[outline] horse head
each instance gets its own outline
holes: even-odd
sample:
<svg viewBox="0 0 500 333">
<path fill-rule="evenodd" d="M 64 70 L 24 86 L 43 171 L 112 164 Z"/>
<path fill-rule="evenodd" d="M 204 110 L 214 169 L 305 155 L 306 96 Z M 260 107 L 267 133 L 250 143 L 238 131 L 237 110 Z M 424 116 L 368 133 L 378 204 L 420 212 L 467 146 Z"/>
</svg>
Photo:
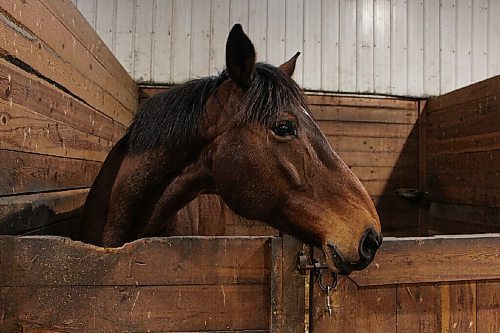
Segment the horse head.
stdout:
<svg viewBox="0 0 500 333">
<path fill-rule="evenodd" d="M 210 138 L 206 159 L 212 182 L 212 191 L 218 193 L 235 212 L 247 218 L 261 220 L 306 242 L 322 248 L 325 253 L 329 267 L 343 273 L 365 268 L 372 260 L 382 241 L 380 221 L 372 200 L 359 180 L 332 148 L 309 112 L 303 93 L 291 77 L 294 71 L 297 54 L 287 62 L 278 67 L 256 62 L 255 50 L 250 40 L 244 33 L 240 25 L 235 25 L 229 35 L 226 47 L 226 69 L 228 78 L 207 101 L 203 128 L 207 128 L 205 135 Z"/>
</svg>

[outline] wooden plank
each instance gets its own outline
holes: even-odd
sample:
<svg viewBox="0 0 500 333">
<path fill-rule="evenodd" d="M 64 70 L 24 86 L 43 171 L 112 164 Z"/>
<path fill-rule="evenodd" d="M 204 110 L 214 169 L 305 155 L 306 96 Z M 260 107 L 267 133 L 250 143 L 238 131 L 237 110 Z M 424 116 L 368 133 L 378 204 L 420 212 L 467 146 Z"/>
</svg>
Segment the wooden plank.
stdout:
<svg viewBox="0 0 500 333">
<path fill-rule="evenodd" d="M 440 186 L 464 187 L 467 188 L 494 189 L 500 189 L 500 174 L 494 171 L 490 172 L 486 171 L 469 170 L 465 169 L 459 170 L 453 170 L 449 166 L 443 170 L 439 169 L 431 169 L 428 174 L 429 183 L 432 184 L 429 188 L 434 189 Z"/>
<path fill-rule="evenodd" d="M 427 147 L 428 153 L 430 156 L 435 155 L 447 155 L 468 153 L 475 152 L 483 152 L 495 150 L 500 150 L 500 134 L 497 132 L 485 134 L 454 138 L 443 140 L 428 140 Z"/>
<path fill-rule="evenodd" d="M 418 100 L 414 100 L 403 98 L 396 98 L 374 97 L 340 95 L 318 94 L 319 93 L 306 92 L 306 97 L 309 104 L 314 105 L 350 106 L 353 107 L 368 107 L 388 109 L 411 109 L 417 112 L 418 108 Z"/>
<path fill-rule="evenodd" d="M 99 137 L 114 142 L 121 138 L 125 132 L 126 128 L 109 117 L 102 114 L 61 90 L 41 79 L 24 71 L 4 60 L 0 58 L 0 90 L 7 93 L 1 94 L 0 98 L 7 102 L 22 106 L 31 110 L 36 110 L 37 113 L 66 124 L 73 128 Z"/>
<path fill-rule="evenodd" d="M 69 218 L 79 213 L 79 210 L 83 205 L 89 189 L 74 190 L 55 192 L 13 196 L 9 197 L 0 197 L 0 234 L 16 234 L 30 230 L 46 226 L 54 222 Z"/>
<path fill-rule="evenodd" d="M 0 288 L 0 299 L 3 304 L 10 304 L 4 311 L 2 326 L 9 330 L 15 327 L 35 327 L 47 329 L 60 329 L 64 331 L 106 332 L 127 331 L 139 332 L 190 331 L 208 330 L 212 331 L 227 330 L 266 329 L 269 321 L 269 303 L 267 286 L 261 284 L 241 285 L 148 286 L 120 286 L 98 287 L 89 286 L 53 287 L 32 287 Z"/>
<path fill-rule="evenodd" d="M 284 253 L 283 252 L 283 243 L 281 238 L 272 238 L 270 241 L 271 266 L 270 271 L 270 306 L 269 313 L 270 323 L 269 328 L 270 332 L 282 333 L 287 332 L 284 328 L 285 319 L 284 305 L 283 264 Z"/>
<path fill-rule="evenodd" d="M 428 107 L 429 113 L 435 112 L 442 109 L 450 107 L 457 107 L 472 100 L 478 100 L 487 98 L 487 97 L 495 95 L 499 93 L 498 88 L 500 84 L 500 76 L 495 76 L 469 86 L 455 90 L 444 95 L 432 98 L 428 102 Z"/>
<path fill-rule="evenodd" d="M 351 167 L 366 166 L 388 167 L 392 166 L 403 167 L 418 167 L 418 156 L 410 154 L 405 154 L 401 155 L 398 153 L 379 153 L 375 154 L 368 152 L 345 152 L 343 153 L 339 153 L 340 157 L 345 161 L 347 165 Z"/>
<path fill-rule="evenodd" d="M 418 141 L 413 139 L 414 138 L 407 140 L 403 138 L 392 138 L 362 137 L 334 136 L 329 135 L 327 138 L 333 149 L 338 152 L 356 152 L 389 153 L 409 154 L 412 153 L 418 154 Z"/>
<path fill-rule="evenodd" d="M 396 290 L 395 286 L 374 288 L 359 288 L 347 277 L 340 276 L 337 287 L 331 293 L 332 314 L 330 317 L 326 309 L 326 294 L 318 286 L 316 279 L 312 281 L 313 287 L 312 332 L 396 332 Z"/>
<path fill-rule="evenodd" d="M 0 159 L 2 162 L 0 165 L 0 195 L 4 196 L 19 193 L 27 193 L 82 188 L 90 186 L 98 173 L 102 163 L 98 162 L 64 158 L 4 150 L 0 150 Z"/>
<path fill-rule="evenodd" d="M 418 169 L 415 167 L 403 168 L 388 166 L 390 167 L 373 167 L 359 166 L 357 167 L 352 167 L 351 169 L 358 178 L 362 181 L 387 181 L 392 180 L 392 181 L 401 179 L 402 180 L 412 180 L 413 184 L 418 176 Z"/>
<path fill-rule="evenodd" d="M 475 280 L 500 279 L 500 273 L 497 268 L 500 264 L 500 234 L 479 234 L 481 235 L 445 236 L 406 238 L 385 238 L 382 247 L 378 252 L 373 263 L 365 270 L 351 273 L 350 277 L 360 286 L 369 286 L 404 283 L 416 283 Z M 467 270 L 457 270 L 456 267 L 467 267 Z"/>
<path fill-rule="evenodd" d="M 476 332 L 476 287 L 475 282 L 465 282 L 461 283 L 442 284 L 440 288 L 441 295 L 440 330 L 446 332 Z"/>
<path fill-rule="evenodd" d="M 13 103 L 9 103 L 0 99 L 0 149 L 5 149 L 42 154 L 83 159 L 103 162 L 108 152 L 112 147 L 113 143 L 95 136 L 72 128 L 65 124 L 40 115 L 24 107 Z"/>
<path fill-rule="evenodd" d="M 359 137 L 361 132 L 363 137 L 395 138 L 407 138 L 416 130 L 413 125 L 407 124 L 394 124 L 374 123 L 352 122 L 346 122 L 340 121 L 336 122 L 328 121 L 318 121 L 318 123 L 325 135 L 348 136 L 355 136 Z"/>
<path fill-rule="evenodd" d="M 433 123 L 434 126 L 428 128 L 427 134 L 430 138 L 437 139 L 445 139 L 458 138 L 475 135 L 482 135 L 492 133 L 499 133 L 500 114 L 500 110 L 497 112 L 486 114 L 476 118 L 471 118 L 452 124 L 442 124 L 437 126 Z"/>
<path fill-rule="evenodd" d="M 133 117 L 131 113 L 116 100 L 109 98 L 104 98 L 107 93 L 105 90 L 86 78 L 81 72 L 81 70 L 66 62 L 62 59 L 42 41 L 25 30 L 11 22 L 5 16 L 0 16 L 0 34 L 5 42 L 0 47 L 0 51 L 5 54 L 4 58 L 8 56 L 13 57 L 20 60 L 44 77 L 54 81 L 61 85 L 70 92 L 84 100 L 88 104 L 126 126 L 130 123 Z"/>
<path fill-rule="evenodd" d="M 114 55 L 110 48 L 106 47 L 101 39 L 94 29 L 80 13 L 76 7 L 67 0 L 60 1 L 56 0 L 42 0 L 43 3 L 53 14 L 72 34 L 77 40 L 85 46 L 87 50 L 91 52 L 96 59 L 137 99 L 137 87 L 134 81 Z M 124 1 L 120 0 L 120 14 L 123 14 Z M 115 45 L 117 41 L 115 37 Z"/>
<path fill-rule="evenodd" d="M 450 203 L 468 205 L 500 207 L 500 189 L 489 189 L 478 187 L 467 188 L 465 187 L 443 186 L 429 187 L 429 200 Z"/>
<path fill-rule="evenodd" d="M 440 324 L 439 319 L 440 313 L 440 293 L 439 286 L 433 285 L 401 285 L 397 287 L 397 326 L 398 332 L 415 332 L 428 333 L 440 331 Z"/>
<path fill-rule="evenodd" d="M 476 305 L 477 309 L 476 313 L 477 327 L 477 332 L 496 332 L 500 331 L 500 281 L 478 281 L 476 284 L 477 288 L 476 297 Z"/>
<path fill-rule="evenodd" d="M 400 124 L 415 124 L 418 116 L 418 109 L 390 109 L 367 107 L 335 106 L 323 105 L 311 105 L 310 110 L 315 120 L 347 121 L 374 122 Z"/>
<path fill-rule="evenodd" d="M 500 150 L 493 150 L 495 151 L 476 152 L 461 154 L 437 155 L 429 157 L 428 162 L 428 166 L 429 172 L 435 171 L 436 172 L 442 171 L 443 172 L 455 170 L 456 171 L 461 171 L 474 170 L 477 172 L 487 172 L 493 170 L 497 170 L 500 166 Z"/>
<path fill-rule="evenodd" d="M 303 333 L 305 330 L 304 324 L 305 314 L 305 302 L 308 301 L 305 297 L 305 275 L 302 275 L 297 269 L 297 255 L 299 251 L 303 249 L 304 244 L 292 236 L 286 235 L 282 235 L 282 242 L 283 260 L 282 264 L 283 302 L 283 316 L 284 320 L 283 327 L 283 332 L 292 332 Z"/>
<path fill-rule="evenodd" d="M 0 283 L 2 287 L 21 287 L 30 286 L 34 287 L 93 286 L 176 286 L 213 285 L 264 284 L 268 281 L 270 266 L 268 237 L 176 237 L 143 239 L 127 244 L 120 248 L 101 248 L 59 237 L 24 237 L 0 236 L 1 258 Z"/>
<path fill-rule="evenodd" d="M 420 192 L 428 193 L 427 163 L 428 157 L 428 138 L 426 134 L 427 124 L 427 105 L 426 101 L 421 101 L 419 104 L 419 118 L 417 123 L 419 134 L 419 148 L 418 153 L 419 157 L 418 178 Z M 420 203 L 418 211 L 418 226 L 419 230 L 418 235 L 423 236 L 427 234 L 428 207 L 427 207 L 422 203 Z"/>
<path fill-rule="evenodd" d="M 9 1 L 1 0 L 0 5 L 7 14 L 18 24 L 22 26 L 41 40 L 64 60 L 73 65 L 74 67 L 83 71 L 86 77 L 101 87 L 117 100 L 127 109 L 132 113 L 135 113 L 137 105 L 137 92 L 133 93 L 123 87 L 122 81 L 112 76 L 110 72 L 91 54 L 84 45 L 80 43 L 66 27 L 52 13 L 42 2 Z"/>
<path fill-rule="evenodd" d="M 434 202 L 430 204 L 429 211 L 430 216 L 438 218 L 454 220 L 460 222 L 469 223 L 488 224 L 500 228 L 500 207 L 487 207 L 467 205 L 460 205 Z"/>
</svg>

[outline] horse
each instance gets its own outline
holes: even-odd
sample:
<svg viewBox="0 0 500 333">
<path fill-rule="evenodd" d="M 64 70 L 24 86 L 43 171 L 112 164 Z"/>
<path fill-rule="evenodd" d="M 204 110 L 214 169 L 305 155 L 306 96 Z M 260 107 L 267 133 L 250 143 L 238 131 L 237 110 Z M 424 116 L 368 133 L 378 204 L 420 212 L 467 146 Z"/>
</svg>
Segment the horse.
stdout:
<svg viewBox="0 0 500 333">
<path fill-rule="evenodd" d="M 227 37 L 225 59 L 226 67 L 219 75 L 192 80 L 149 98 L 140 109 L 126 133 L 112 148 L 92 186 L 84 205 L 81 240 L 101 246 L 114 247 L 144 237 L 168 235 L 174 214 L 201 193 L 217 193 L 234 212 L 246 218 L 262 221 L 309 244 L 320 247 L 325 253 L 327 264 L 332 270 L 345 274 L 365 268 L 372 260 L 382 241 L 380 221 L 371 198 L 359 180 L 331 147 L 311 115 L 303 92 L 292 78 L 299 52 L 286 62 L 277 67 L 264 63 L 257 63 L 254 46 L 240 25 L 235 24 Z"/>
</svg>

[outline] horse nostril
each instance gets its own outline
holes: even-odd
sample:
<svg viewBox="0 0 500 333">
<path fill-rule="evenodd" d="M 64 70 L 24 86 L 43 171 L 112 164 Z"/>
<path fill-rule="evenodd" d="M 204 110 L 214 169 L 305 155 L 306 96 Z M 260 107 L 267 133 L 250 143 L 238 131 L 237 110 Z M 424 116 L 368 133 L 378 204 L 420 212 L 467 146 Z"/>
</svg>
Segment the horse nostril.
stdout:
<svg viewBox="0 0 500 333">
<path fill-rule="evenodd" d="M 359 249 L 359 253 L 361 260 L 366 261 L 371 261 L 373 258 L 377 250 L 380 246 L 382 241 L 382 237 L 376 233 L 373 229 L 369 229 L 364 235 L 361 241 Z"/>
</svg>

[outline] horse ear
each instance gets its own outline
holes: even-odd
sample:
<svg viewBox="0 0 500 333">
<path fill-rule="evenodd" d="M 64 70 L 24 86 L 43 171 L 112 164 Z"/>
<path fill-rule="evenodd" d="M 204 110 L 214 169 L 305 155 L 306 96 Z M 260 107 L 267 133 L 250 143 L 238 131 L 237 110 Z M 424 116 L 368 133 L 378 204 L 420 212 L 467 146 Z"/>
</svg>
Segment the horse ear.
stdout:
<svg viewBox="0 0 500 333">
<path fill-rule="evenodd" d="M 290 76 L 292 76 L 294 72 L 296 64 L 296 63 L 298 56 L 302 53 L 298 52 L 295 55 L 286 62 L 279 66 L 278 68 Z"/>
<path fill-rule="evenodd" d="M 256 57 L 254 46 L 243 30 L 241 24 L 235 24 L 229 34 L 226 45 L 226 67 L 230 78 L 236 82 L 240 87 L 245 88 L 249 87 L 254 74 Z"/>
</svg>

